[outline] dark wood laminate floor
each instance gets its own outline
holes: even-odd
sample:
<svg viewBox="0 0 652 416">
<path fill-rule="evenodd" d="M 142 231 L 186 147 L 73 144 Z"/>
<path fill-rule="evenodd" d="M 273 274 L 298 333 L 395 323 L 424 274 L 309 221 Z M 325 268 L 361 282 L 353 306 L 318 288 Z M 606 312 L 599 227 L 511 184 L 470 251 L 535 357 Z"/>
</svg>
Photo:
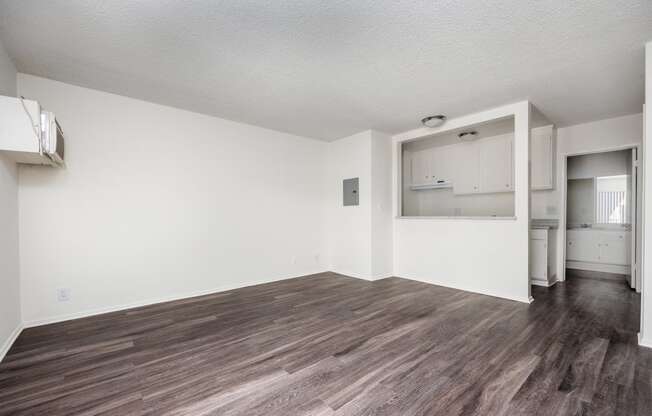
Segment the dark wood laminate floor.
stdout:
<svg viewBox="0 0 652 416">
<path fill-rule="evenodd" d="M 432 415 L 652 415 L 652 350 L 636 346 L 639 315 L 639 296 L 620 283 L 575 277 L 550 289 L 533 288 L 535 303 L 529 305 L 396 278 L 371 283 L 328 273 L 24 330 L 0 367 L 0 415 Z"/>
</svg>

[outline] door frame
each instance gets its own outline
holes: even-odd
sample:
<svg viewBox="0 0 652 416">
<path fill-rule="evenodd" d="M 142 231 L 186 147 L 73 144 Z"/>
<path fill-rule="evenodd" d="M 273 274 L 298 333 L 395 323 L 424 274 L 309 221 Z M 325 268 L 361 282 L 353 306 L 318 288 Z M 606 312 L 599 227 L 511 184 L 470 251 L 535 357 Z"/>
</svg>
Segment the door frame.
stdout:
<svg viewBox="0 0 652 416">
<path fill-rule="evenodd" d="M 641 144 L 628 144 L 624 145 L 607 147 L 590 151 L 572 152 L 560 154 L 561 160 L 561 166 L 560 191 L 561 200 L 559 218 L 559 235 L 558 240 L 561 248 L 557 274 L 558 274 L 558 281 L 566 281 L 566 251 L 567 241 L 566 236 L 567 218 L 567 165 L 569 157 L 612 152 L 632 149 L 636 149 L 637 158 L 636 173 L 636 180 L 634 180 L 634 171 L 632 171 L 632 188 L 634 183 L 638 184 L 636 192 L 632 192 L 633 201 L 630 208 L 635 207 L 634 215 L 630 215 L 632 223 L 632 245 L 631 249 L 635 262 L 632 262 L 630 276 L 632 283 L 637 291 L 640 292 L 641 271 L 641 252 L 640 247 L 642 239 L 638 238 L 642 232 L 640 219 L 642 196 L 642 169 Z M 634 170 L 634 160 L 632 160 L 632 167 Z"/>
</svg>

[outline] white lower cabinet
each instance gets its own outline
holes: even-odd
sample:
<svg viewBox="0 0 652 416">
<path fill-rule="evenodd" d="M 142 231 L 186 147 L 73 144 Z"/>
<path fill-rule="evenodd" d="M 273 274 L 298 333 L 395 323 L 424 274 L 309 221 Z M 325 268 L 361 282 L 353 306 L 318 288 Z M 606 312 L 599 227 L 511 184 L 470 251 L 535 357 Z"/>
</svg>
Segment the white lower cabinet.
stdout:
<svg viewBox="0 0 652 416">
<path fill-rule="evenodd" d="M 529 257 L 530 283 L 534 285 L 545 286 L 547 287 L 553 285 L 556 281 L 556 276 L 554 268 L 554 257 L 555 253 L 554 246 L 554 234 L 552 230 L 544 229 L 534 229 L 530 231 Z"/>
<path fill-rule="evenodd" d="M 599 262 L 599 251 L 598 235 L 596 232 L 588 231 L 577 231 L 569 230 L 567 233 L 567 252 L 566 256 L 567 260 L 583 262 Z"/>
<path fill-rule="evenodd" d="M 567 230 L 566 239 L 566 254 L 567 266 L 573 268 L 621 273 L 629 273 L 627 268 L 630 264 L 630 248 L 631 242 L 630 231 L 605 230 L 591 229 Z"/>
</svg>

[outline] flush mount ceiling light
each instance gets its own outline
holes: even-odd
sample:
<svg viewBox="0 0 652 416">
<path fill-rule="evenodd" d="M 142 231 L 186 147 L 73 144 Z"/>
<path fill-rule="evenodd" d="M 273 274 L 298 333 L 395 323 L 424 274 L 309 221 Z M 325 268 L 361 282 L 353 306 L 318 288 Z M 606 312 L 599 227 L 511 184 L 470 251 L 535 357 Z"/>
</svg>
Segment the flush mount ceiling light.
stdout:
<svg viewBox="0 0 652 416">
<path fill-rule="evenodd" d="M 426 117 L 421 120 L 421 123 L 425 126 L 431 128 L 433 128 L 441 126 L 446 120 L 446 116 L 444 115 L 438 114 L 440 115 L 435 115 Z"/>
<path fill-rule="evenodd" d="M 465 131 L 467 132 L 462 132 L 458 134 L 459 139 L 462 141 L 472 141 L 478 138 L 477 134 L 478 135 L 477 131 Z"/>
</svg>

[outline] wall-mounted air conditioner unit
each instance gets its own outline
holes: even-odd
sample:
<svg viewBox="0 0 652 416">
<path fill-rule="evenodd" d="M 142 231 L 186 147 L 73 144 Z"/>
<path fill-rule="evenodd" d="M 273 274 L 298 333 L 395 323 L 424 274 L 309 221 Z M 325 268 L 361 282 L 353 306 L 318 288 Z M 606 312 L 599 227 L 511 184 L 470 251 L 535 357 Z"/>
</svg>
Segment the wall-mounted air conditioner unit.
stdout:
<svg viewBox="0 0 652 416">
<path fill-rule="evenodd" d="M 38 102 L 20 98 L 0 96 L 0 150 L 9 158 L 18 163 L 60 166 L 64 166 L 64 140 L 63 133 L 53 113 L 42 110 Z"/>
</svg>

